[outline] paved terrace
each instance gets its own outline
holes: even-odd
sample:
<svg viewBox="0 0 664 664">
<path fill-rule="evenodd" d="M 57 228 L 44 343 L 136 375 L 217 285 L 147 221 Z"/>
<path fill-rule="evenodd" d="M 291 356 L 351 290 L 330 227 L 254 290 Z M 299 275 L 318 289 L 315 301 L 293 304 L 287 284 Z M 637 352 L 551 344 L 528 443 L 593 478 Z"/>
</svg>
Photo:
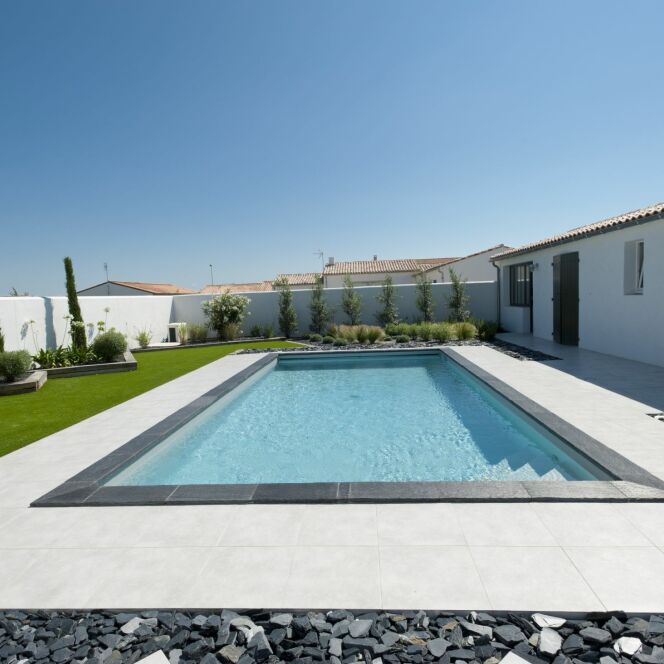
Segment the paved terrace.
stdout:
<svg viewBox="0 0 664 664">
<path fill-rule="evenodd" d="M 75 508 L 27 508 L 32 501 L 169 414 L 258 359 L 261 355 L 229 356 L 0 459 L 0 607 L 46 608 L 219 607 L 280 607 L 411 608 L 579 611 L 620 608 L 629 611 L 664 611 L 664 504 L 539 503 L 525 504 L 267 505 Z M 663 406 L 664 370 L 576 349 L 563 349 L 537 342 L 540 349 L 565 359 L 548 363 L 522 362 L 483 346 L 460 349 L 467 358 L 660 477 L 664 477 L 664 424 L 645 415 Z M 624 394 L 609 393 L 602 385 L 620 389 Z"/>
</svg>

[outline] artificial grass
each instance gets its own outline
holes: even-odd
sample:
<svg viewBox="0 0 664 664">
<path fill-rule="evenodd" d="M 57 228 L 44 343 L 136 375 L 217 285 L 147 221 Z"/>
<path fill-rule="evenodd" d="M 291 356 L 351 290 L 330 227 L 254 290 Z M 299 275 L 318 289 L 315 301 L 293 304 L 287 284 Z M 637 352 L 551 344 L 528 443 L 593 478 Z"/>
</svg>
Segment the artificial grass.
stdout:
<svg viewBox="0 0 664 664">
<path fill-rule="evenodd" d="M 139 368 L 135 371 L 48 380 L 39 392 L 0 397 L 0 456 L 4 455 L 136 396 L 242 348 L 267 348 L 291 346 L 290 342 L 268 341 L 168 350 L 135 354 Z"/>
</svg>

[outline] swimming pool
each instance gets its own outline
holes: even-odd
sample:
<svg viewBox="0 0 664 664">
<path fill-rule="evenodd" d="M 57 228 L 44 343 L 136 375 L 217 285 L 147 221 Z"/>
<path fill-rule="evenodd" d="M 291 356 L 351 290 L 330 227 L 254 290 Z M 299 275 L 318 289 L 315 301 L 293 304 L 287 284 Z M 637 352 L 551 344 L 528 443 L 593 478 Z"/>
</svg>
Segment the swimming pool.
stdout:
<svg viewBox="0 0 664 664">
<path fill-rule="evenodd" d="M 107 480 L 106 486 L 157 486 L 172 485 L 367 482 L 563 481 L 607 479 L 605 473 L 442 353 L 400 353 L 340 353 L 327 356 L 291 356 L 283 354 Z"/>
</svg>

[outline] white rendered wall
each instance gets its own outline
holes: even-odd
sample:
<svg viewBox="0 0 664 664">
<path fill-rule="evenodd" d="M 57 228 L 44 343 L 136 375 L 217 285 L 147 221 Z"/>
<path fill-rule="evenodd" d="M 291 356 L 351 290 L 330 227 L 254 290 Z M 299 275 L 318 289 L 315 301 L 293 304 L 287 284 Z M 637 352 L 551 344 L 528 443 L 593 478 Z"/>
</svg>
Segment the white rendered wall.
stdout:
<svg viewBox="0 0 664 664">
<path fill-rule="evenodd" d="M 137 296 L 78 296 L 89 338 L 93 336 L 98 321 L 105 321 L 107 328 L 114 327 L 128 336 L 130 346 L 136 346 L 134 337 L 138 330 L 145 328 L 153 332 L 153 343 L 167 338 L 169 322 L 206 323 L 201 306 L 203 301 L 211 299 L 213 295 L 185 295 L 149 297 Z M 32 353 L 43 347 L 54 347 L 69 343 L 64 317 L 68 314 L 67 298 L 63 297 L 1 297 L 0 302 L 0 325 L 5 333 L 7 350 L 25 349 Z M 278 292 L 246 293 L 251 301 L 249 308 L 250 314 L 243 325 L 244 332 L 248 333 L 253 325 L 273 325 L 275 334 L 279 334 L 278 319 Z M 470 298 L 469 307 L 473 316 L 494 321 L 497 316 L 496 282 L 469 282 L 465 287 Z M 413 321 L 421 318 L 416 306 L 416 287 L 412 285 L 396 285 L 397 303 L 402 320 Z M 377 324 L 376 316 L 381 307 L 376 298 L 382 289 L 378 286 L 355 288 L 362 299 L 362 320 L 367 324 Z M 307 332 L 309 327 L 311 290 L 293 290 L 293 297 L 301 333 Z M 443 320 L 448 317 L 447 300 L 452 290 L 448 284 L 432 284 L 436 319 Z M 341 307 L 342 289 L 325 289 L 325 297 L 333 315 L 333 322 L 347 323 Z"/>
<path fill-rule="evenodd" d="M 251 302 L 249 306 L 250 316 L 244 321 L 243 328 L 246 334 L 253 325 L 273 325 L 275 333 L 279 334 L 278 317 L 278 306 L 279 292 L 246 293 Z M 465 287 L 470 298 L 469 307 L 473 316 L 489 320 L 495 320 L 497 316 L 497 295 L 495 282 L 469 282 Z M 206 322 L 200 304 L 212 296 L 195 294 L 174 296 L 173 320 L 200 323 Z M 421 316 L 416 306 L 416 287 L 412 285 L 396 285 L 397 305 L 402 320 L 413 321 L 418 320 Z M 362 300 L 362 321 L 366 324 L 377 324 L 377 315 L 381 307 L 376 298 L 381 292 L 380 286 L 355 287 Z M 294 305 L 297 313 L 300 333 L 305 333 L 309 330 L 311 292 L 304 290 L 292 291 Z M 451 293 L 451 287 L 447 284 L 432 284 L 436 319 L 445 320 L 449 314 L 446 303 Z M 325 299 L 333 315 L 333 323 L 348 323 L 341 307 L 342 288 L 325 289 Z"/>
<path fill-rule="evenodd" d="M 43 347 L 56 347 L 61 344 L 68 345 L 70 340 L 66 333 L 67 324 L 64 318 L 68 313 L 67 297 L 0 297 L 0 326 L 5 334 L 5 350 L 25 349 L 32 353 Z M 79 296 L 82 315 L 87 327 L 88 338 L 93 337 L 98 321 L 106 321 L 107 328 L 114 327 L 128 336 L 130 346 L 136 345 L 133 338 L 137 330 L 145 328 L 153 332 L 153 341 L 160 341 L 167 336 L 172 307 L 172 296 L 163 296 L 148 298 L 141 296 L 126 296 L 94 297 Z"/>
<path fill-rule="evenodd" d="M 506 330 L 517 332 L 528 332 L 527 308 L 509 307 L 508 265 L 531 261 L 538 265 L 533 274 L 533 335 L 546 339 L 553 340 L 553 256 L 564 253 L 579 251 L 579 347 L 653 364 L 664 366 L 664 257 L 664 220 L 658 220 L 529 253 L 501 262 L 501 323 Z M 644 239 L 644 294 L 624 294 L 624 261 L 625 243 Z"/>
</svg>

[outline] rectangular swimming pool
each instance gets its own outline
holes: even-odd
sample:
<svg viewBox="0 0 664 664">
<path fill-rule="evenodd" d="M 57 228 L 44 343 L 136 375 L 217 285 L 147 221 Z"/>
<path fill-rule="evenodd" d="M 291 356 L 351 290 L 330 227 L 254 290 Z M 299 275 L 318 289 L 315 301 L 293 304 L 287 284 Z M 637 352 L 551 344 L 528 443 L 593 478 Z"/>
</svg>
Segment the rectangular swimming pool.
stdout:
<svg viewBox="0 0 664 664">
<path fill-rule="evenodd" d="M 171 485 L 370 482 L 564 481 L 608 479 L 607 474 L 442 353 L 344 353 L 327 356 L 281 354 L 279 357 L 104 482 L 108 486 L 156 486 Z"/>
</svg>

